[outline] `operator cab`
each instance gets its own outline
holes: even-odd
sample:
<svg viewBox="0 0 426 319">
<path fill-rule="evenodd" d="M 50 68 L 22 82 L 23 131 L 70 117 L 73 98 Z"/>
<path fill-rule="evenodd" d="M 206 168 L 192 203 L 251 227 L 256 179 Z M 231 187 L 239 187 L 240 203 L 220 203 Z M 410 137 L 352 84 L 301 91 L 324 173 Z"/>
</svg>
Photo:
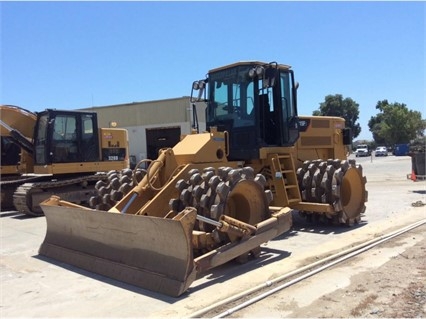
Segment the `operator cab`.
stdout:
<svg viewBox="0 0 426 319">
<path fill-rule="evenodd" d="M 97 114 L 92 112 L 59 111 L 57 110 L 48 109 L 38 114 L 38 119 L 35 127 L 34 138 L 35 152 L 34 161 L 36 165 L 48 165 L 54 163 L 63 163 L 90 162 L 99 161 L 99 148 L 98 135 Z"/>
<path fill-rule="evenodd" d="M 227 131 L 229 135 L 229 160 L 244 160 L 260 158 L 260 149 L 267 147 L 282 147 L 293 146 L 298 139 L 299 135 L 296 101 L 296 88 L 293 71 L 288 66 L 275 63 L 247 62 L 241 62 L 209 71 L 207 80 L 193 82 L 193 90 L 199 90 L 198 97 L 194 99 L 191 94 L 192 102 L 202 100 L 206 83 L 208 84 L 208 98 L 203 98 L 207 102 L 206 115 L 206 127 L 209 132 L 211 127 L 216 127 L 218 131 Z"/>
</svg>

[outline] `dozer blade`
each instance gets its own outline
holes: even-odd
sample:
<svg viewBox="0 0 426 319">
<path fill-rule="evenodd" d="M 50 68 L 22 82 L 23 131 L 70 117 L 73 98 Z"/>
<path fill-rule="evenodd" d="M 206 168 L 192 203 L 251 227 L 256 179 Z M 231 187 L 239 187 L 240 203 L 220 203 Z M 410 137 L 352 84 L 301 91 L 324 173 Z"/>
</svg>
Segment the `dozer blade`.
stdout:
<svg viewBox="0 0 426 319">
<path fill-rule="evenodd" d="M 115 279 L 153 291 L 176 297 L 184 293 L 195 279 L 196 274 L 191 243 L 191 234 L 196 218 L 196 210 L 189 208 L 184 210 L 179 215 L 172 219 L 123 214 L 92 210 L 75 207 L 59 206 L 55 201 L 47 200 L 40 205 L 46 217 L 47 227 L 45 239 L 39 250 L 39 254 L 76 266 L 83 269 Z"/>
</svg>

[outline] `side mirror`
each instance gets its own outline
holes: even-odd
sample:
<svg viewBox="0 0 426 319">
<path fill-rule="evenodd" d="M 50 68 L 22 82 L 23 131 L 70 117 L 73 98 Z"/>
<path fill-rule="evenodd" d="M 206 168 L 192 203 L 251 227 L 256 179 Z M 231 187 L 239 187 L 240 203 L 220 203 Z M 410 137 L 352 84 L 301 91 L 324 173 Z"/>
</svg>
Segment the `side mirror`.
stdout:
<svg viewBox="0 0 426 319">
<path fill-rule="evenodd" d="M 273 87 L 275 85 L 275 81 L 277 72 L 277 69 L 273 67 L 268 67 L 265 71 L 264 76 L 262 80 L 262 87 L 265 88 Z"/>
</svg>

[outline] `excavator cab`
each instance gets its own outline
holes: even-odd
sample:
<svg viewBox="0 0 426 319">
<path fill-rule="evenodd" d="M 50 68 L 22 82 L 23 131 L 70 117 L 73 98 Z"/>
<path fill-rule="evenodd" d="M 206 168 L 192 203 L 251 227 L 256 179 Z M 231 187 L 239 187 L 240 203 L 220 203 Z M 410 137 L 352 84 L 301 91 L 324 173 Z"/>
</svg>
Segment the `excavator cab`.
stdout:
<svg viewBox="0 0 426 319">
<path fill-rule="evenodd" d="M 260 159 L 260 148 L 271 147 L 284 147 L 293 146 L 299 137 L 296 91 L 298 87 L 294 80 L 294 74 L 290 66 L 278 64 L 274 62 L 267 64 L 256 62 L 240 62 L 221 68 L 213 69 L 208 73 L 208 77 L 200 86 L 200 81 L 193 87 L 203 89 L 208 82 L 208 95 L 206 113 L 206 121 L 207 131 L 216 126 L 218 131 L 229 132 L 229 160 L 247 160 Z"/>
<path fill-rule="evenodd" d="M 34 130 L 34 169 L 36 173 L 53 174 L 70 173 L 70 171 L 82 173 L 83 172 L 105 171 L 116 168 L 113 163 L 122 162 L 124 167 L 128 166 L 127 143 L 127 131 L 122 129 L 112 128 L 98 128 L 97 114 L 95 112 L 73 111 L 46 109 L 45 111 L 38 113 L 37 120 Z"/>
<path fill-rule="evenodd" d="M 96 113 L 59 111 L 49 109 L 39 114 L 35 129 L 34 139 L 35 141 L 35 165 L 48 165 L 54 163 L 69 163 L 93 161 L 99 161 L 100 157 L 98 151 L 99 145 L 97 133 L 98 131 Z"/>
</svg>

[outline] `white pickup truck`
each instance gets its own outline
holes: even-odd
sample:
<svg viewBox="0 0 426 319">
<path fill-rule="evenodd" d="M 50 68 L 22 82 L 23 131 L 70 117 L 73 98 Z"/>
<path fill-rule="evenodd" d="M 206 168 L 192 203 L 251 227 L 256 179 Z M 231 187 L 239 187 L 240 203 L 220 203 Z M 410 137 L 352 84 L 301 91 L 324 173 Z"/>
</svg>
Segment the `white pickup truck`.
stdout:
<svg viewBox="0 0 426 319">
<path fill-rule="evenodd" d="M 358 145 L 356 150 L 355 153 L 356 157 L 370 156 L 370 152 L 368 146 L 364 144 L 359 144 L 361 145 Z"/>
</svg>

